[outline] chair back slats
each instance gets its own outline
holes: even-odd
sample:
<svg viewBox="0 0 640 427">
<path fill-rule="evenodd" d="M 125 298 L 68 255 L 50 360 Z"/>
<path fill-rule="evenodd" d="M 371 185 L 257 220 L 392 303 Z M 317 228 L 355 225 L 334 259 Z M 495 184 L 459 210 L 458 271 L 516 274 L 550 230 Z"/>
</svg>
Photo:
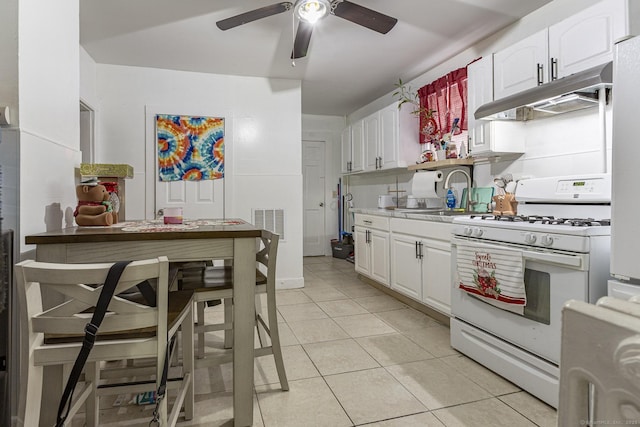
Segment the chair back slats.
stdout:
<svg viewBox="0 0 640 427">
<path fill-rule="evenodd" d="M 277 252 L 279 239 L 279 235 L 267 231 L 263 231 L 261 239 L 263 247 L 256 255 L 256 259 L 258 263 L 259 268 L 264 274 L 266 269 L 267 283 L 273 284 L 274 289 L 275 287 L 277 256 Z M 259 267 L 264 265 L 264 269 Z"/>
<path fill-rule="evenodd" d="M 112 264 L 55 264 L 26 261 L 17 265 L 18 278 L 26 285 L 19 287 L 25 290 L 25 298 L 30 298 L 28 318 L 31 333 L 59 334 L 82 334 L 86 323 L 91 319 L 93 310 L 101 293 L 102 285 Z M 160 334 L 166 333 L 167 282 L 168 262 L 166 257 L 153 260 L 135 261 L 126 267 L 116 287 L 116 293 L 120 293 L 134 287 L 140 282 L 150 279 L 157 280 L 158 292 L 157 308 L 135 302 L 116 295 L 111 300 L 105 317 L 100 327 L 99 334 L 113 333 L 121 331 L 157 328 Z M 42 312 L 41 292 L 44 289 L 53 290 L 63 295 L 66 301 Z M 91 286 L 84 283 L 101 284 Z"/>
<path fill-rule="evenodd" d="M 33 316 L 32 321 L 32 327 L 34 332 L 49 334 L 78 334 L 83 331 L 84 327 L 91 319 L 91 313 L 86 313 L 86 315 L 80 315 L 65 317 Z M 111 313 L 107 313 L 99 329 L 99 334 L 135 329 L 155 328 L 158 321 L 157 309 L 150 312 L 126 315 Z"/>
</svg>

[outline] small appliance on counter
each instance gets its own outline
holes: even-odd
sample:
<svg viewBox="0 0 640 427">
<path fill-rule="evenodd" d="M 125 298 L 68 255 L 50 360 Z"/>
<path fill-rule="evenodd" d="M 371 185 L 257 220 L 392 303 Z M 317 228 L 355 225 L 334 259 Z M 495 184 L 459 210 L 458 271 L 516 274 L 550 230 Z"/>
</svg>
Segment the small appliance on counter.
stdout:
<svg viewBox="0 0 640 427">
<path fill-rule="evenodd" d="M 378 195 L 378 202 L 377 207 L 380 209 L 388 209 L 396 207 L 396 202 L 397 198 L 389 194 Z"/>
</svg>

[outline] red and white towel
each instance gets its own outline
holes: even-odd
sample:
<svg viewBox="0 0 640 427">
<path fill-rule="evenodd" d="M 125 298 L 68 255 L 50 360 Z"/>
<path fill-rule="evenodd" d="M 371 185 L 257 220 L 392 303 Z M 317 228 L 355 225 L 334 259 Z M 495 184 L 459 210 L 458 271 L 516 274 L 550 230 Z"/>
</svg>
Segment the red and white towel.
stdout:
<svg viewBox="0 0 640 427">
<path fill-rule="evenodd" d="M 493 246 L 478 244 L 468 245 L 460 242 L 457 247 L 457 268 L 459 288 L 494 306 L 522 315 L 526 304 L 526 297 L 524 281 L 524 264 L 522 251 L 517 249 L 498 249 Z"/>
</svg>

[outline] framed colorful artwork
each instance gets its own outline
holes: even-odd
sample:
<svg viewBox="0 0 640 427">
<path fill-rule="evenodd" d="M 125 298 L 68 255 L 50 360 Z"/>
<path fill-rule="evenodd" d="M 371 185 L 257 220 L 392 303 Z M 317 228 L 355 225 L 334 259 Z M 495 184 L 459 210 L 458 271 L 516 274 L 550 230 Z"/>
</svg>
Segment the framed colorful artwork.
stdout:
<svg viewBox="0 0 640 427">
<path fill-rule="evenodd" d="M 159 181 L 194 181 L 220 179 L 224 177 L 224 118 L 190 116 L 159 114 L 156 118 L 156 132 L 158 168 Z"/>
</svg>

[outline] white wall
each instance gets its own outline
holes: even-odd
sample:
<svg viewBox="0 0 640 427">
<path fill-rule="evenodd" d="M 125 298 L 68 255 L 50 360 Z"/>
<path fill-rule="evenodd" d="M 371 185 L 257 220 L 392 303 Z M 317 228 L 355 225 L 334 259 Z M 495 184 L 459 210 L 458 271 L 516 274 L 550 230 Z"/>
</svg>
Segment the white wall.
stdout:
<svg viewBox="0 0 640 427">
<path fill-rule="evenodd" d="M 339 170 L 341 151 L 341 132 L 345 125 L 345 118 L 341 116 L 328 116 L 310 115 L 302 114 L 302 137 L 303 141 L 325 141 L 325 236 L 324 240 L 326 243 L 324 255 L 331 255 L 332 252 L 330 243 L 332 239 L 339 238 L 338 233 L 338 200 L 336 194 L 338 181 L 341 175 Z"/>
<path fill-rule="evenodd" d="M 225 118 L 225 217 L 236 217 L 251 221 L 252 208 L 285 209 L 285 240 L 279 245 L 278 268 L 279 287 L 298 287 L 303 285 L 302 270 L 302 204 L 301 143 L 301 90 L 299 81 L 217 75 L 146 68 L 97 64 L 97 99 L 99 114 L 96 163 L 127 163 L 134 167 L 134 178 L 126 183 L 127 219 L 151 218 L 154 211 L 154 184 L 155 170 L 146 170 L 146 164 L 153 165 L 153 152 L 145 149 L 145 107 L 160 108 L 171 114 L 200 114 Z M 91 72 L 91 63 L 85 69 Z"/>
<path fill-rule="evenodd" d="M 23 243 L 25 235 L 56 229 L 72 223 L 72 211 L 75 205 L 74 170 L 79 164 L 79 21 L 79 0 L 66 0 L 54 2 L 45 2 L 34 0 L 21 0 L 19 4 L 18 31 L 19 44 L 18 59 L 19 80 L 18 84 L 20 132 L 19 140 L 20 200 L 20 237 L 21 253 L 28 249 Z"/>
</svg>

